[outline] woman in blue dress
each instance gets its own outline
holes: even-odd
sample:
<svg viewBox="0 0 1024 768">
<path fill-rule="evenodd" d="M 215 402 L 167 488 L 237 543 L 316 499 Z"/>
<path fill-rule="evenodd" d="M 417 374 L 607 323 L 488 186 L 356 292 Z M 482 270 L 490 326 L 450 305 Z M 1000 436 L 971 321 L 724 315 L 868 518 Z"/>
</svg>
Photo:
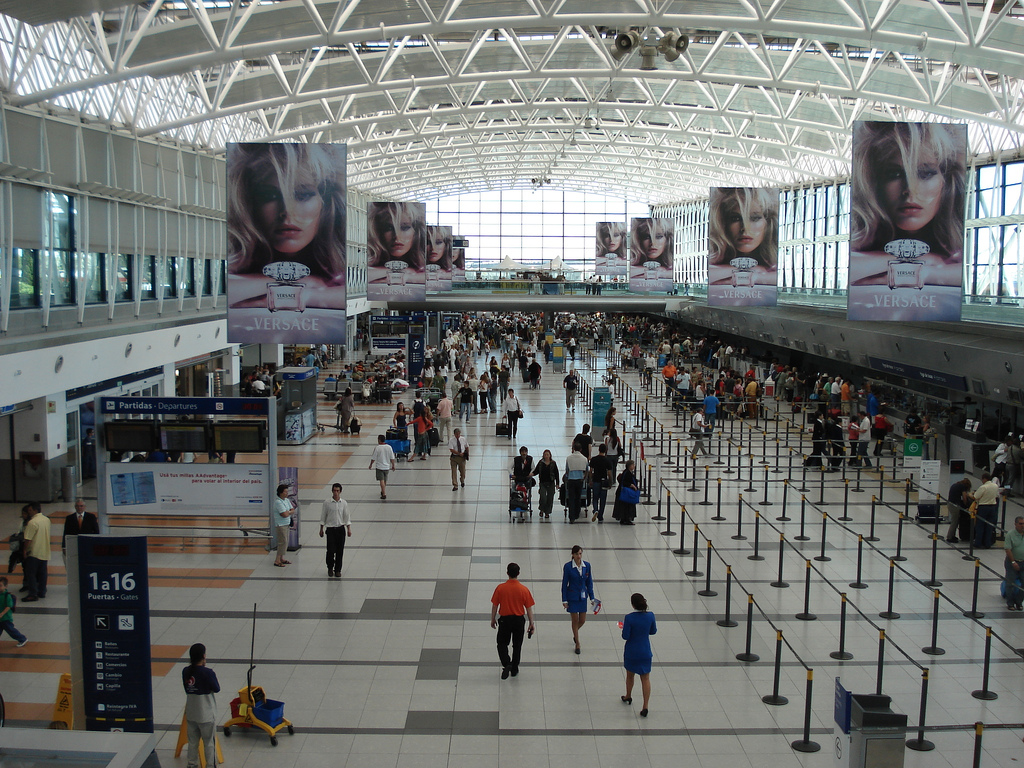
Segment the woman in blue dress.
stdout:
<svg viewBox="0 0 1024 768">
<path fill-rule="evenodd" d="M 622 625 L 622 637 L 625 641 L 624 654 L 624 666 L 626 670 L 626 694 L 620 698 L 624 703 L 631 704 L 635 675 L 640 675 L 643 698 L 643 707 L 640 713 L 641 717 L 647 717 L 651 689 L 650 674 L 653 655 L 650 643 L 650 635 L 656 634 L 657 630 L 654 614 L 648 611 L 648 605 L 642 594 L 634 593 L 631 597 L 631 602 L 634 612 L 625 616 Z"/>
<path fill-rule="evenodd" d="M 581 654 L 578 632 L 585 622 L 587 614 L 587 599 L 595 601 L 591 564 L 582 560 L 582 546 L 574 545 L 571 551 L 571 560 L 564 565 L 562 583 L 562 597 L 563 607 L 570 613 L 571 619 L 573 640 L 575 644 L 575 654 Z"/>
</svg>

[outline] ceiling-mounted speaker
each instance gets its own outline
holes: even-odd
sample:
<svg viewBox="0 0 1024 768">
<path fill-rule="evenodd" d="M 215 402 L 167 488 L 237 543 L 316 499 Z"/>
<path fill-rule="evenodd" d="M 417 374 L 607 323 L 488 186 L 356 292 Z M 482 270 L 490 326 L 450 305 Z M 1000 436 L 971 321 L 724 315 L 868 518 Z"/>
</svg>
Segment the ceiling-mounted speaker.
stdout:
<svg viewBox="0 0 1024 768">
<path fill-rule="evenodd" d="M 614 41 L 612 54 L 618 61 L 627 55 L 640 45 L 640 38 L 638 33 L 634 31 L 630 31 L 617 34 Z"/>
<path fill-rule="evenodd" d="M 689 39 L 687 35 L 680 35 L 674 32 L 669 32 L 664 35 L 659 42 L 657 48 L 664 56 L 667 62 L 673 62 L 677 60 L 681 54 L 685 52 L 689 44 Z"/>
</svg>

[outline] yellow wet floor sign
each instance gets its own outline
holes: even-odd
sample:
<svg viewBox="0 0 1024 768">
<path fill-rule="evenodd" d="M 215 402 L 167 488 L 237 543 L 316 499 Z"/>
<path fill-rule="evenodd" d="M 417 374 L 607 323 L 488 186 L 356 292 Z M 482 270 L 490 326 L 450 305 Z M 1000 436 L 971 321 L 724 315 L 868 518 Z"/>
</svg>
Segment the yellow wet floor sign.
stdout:
<svg viewBox="0 0 1024 768">
<path fill-rule="evenodd" d="M 188 743 L 187 725 L 185 717 L 183 712 L 178 739 L 174 755 L 175 758 L 180 757 L 182 750 Z M 217 738 L 215 728 L 214 735 L 217 763 L 222 764 L 224 760 L 219 741 Z M 207 768 L 206 764 L 205 753 L 202 740 L 200 738 L 199 755 L 199 759 L 201 768 Z"/>
<path fill-rule="evenodd" d="M 68 730 L 73 729 L 72 686 L 71 675 L 68 673 L 63 673 L 60 678 L 51 721 L 64 723 Z"/>
</svg>

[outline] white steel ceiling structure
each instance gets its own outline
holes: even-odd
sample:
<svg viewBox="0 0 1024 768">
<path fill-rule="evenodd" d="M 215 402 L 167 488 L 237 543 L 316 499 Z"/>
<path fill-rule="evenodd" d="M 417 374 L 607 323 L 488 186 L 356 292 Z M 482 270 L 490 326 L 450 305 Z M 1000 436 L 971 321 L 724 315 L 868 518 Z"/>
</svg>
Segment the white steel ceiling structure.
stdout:
<svg viewBox="0 0 1024 768">
<path fill-rule="evenodd" d="M 542 183 L 656 203 L 704 198 L 710 185 L 789 186 L 847 176 L 853 121 L 905 119 L 969 123 L 973 157 L 1020 156 L 1024 141 L 1024 0 L 375 0 L 152 0 L 138 5 L 99 0 L 77 4 L 88 14 L 62 21 L 68 0 L 0 0 L 0 40 L 0 85 L 13 106 L 46 105 L 84 113 L 139 135 L 159 135 L 219 151 L 230 141 L 347 142 L 350 184 L 375 197 L 417 199 Z M 654 50 L 672 34 L 690 41 L 678 58 Z M 633 30 L 638 44 L 621 57 L 614 56 L 615 35 Z"/>
</svg>

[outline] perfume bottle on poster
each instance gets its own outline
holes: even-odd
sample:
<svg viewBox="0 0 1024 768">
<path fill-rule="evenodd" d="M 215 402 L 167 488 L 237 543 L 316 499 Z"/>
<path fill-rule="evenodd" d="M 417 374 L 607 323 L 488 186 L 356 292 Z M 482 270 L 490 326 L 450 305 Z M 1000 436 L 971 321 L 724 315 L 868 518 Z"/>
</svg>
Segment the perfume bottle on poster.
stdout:
<svg viewBox="0 0 1024 768">
<path fill-rule="evenodd" d="M 299 281 L 310 274 L 310 268 L 301 263 L 288 261 L 289 262 L 276 262 L 266 265 L 262 270 L 264 275 L 275 280 L 267 284 L 267 307 L 270 312 L 288 311 L 301 313 L 306 309 L 304 290 L 305 286 Z"/>
<path fill-rule="evenodd" d="M 754 287 L 754 277 L 753 268 L 759 264 L 757 260 L 751 257 L 737 257 L 728 262 L 732 268 L 731 283 L 733 287 Z"/>
<path fill-rule="evenodd" d="M 930 248 L 927 243 L 914 239 L 898 239 L 885 244 L 884 251 L 896 258 L 888 261 L 887 276 L 888 287 L 892 290 L 899 288 L 911 288 L 919 290 L 923 288 L 923 269 L 924 263 L 919 257 L 929 252 Z"/>
</svg>

